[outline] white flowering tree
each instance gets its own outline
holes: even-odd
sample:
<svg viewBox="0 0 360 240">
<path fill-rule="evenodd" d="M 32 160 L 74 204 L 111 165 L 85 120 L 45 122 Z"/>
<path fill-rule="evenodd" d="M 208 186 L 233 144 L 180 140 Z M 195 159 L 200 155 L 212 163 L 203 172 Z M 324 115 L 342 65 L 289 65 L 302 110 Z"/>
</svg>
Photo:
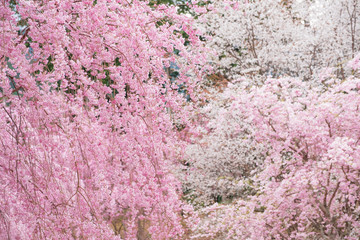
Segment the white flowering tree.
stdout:
<svg viewBox="0 0 360 240">
<path fill-rule="evenodd" d="M 215 86 L 203 87 L 207 97 L 207 103 L 198 109 L 197 120 L 199 124 L 197 134 L 193 139 L 193 143 L 189 145 L 186 150 L 186 157 L 180 169 L 180 176 L 182 180 L 185 197 L 197 206 L 202 206 L 212 204 L 216 202 L 229 202 L 235 198 L 245 197 L 254 193 L 252 182 L 249 177 L 254 175 L 261 167 L 264 155 L 265 147 L 257 143 L 253 136 L 253 130 L 250 124 L 245 123 L 243 115 L 232 111 L 230 107 L 233 99 L 237 97 L 240 92 L 239 85 L 230 83 L 223 82 Z"/>
<path fill-rule="evenodd" d="M 357 0 L 327 0 L 305 1 L 271 1 L 235 1 L 231 2 L 219 1 L 214 4 L 216 10 L 203 15 L 199 24 L 203 31 L 209 34 L 207 45 L 218 51 L 218 55 L 211 59 L 223 75 L 230 79 L 236 79 L 242 76 L 249 76 L 255 79 L 265 75 L 278 76 L 288 76 L 299 77 L 308 80 L 322 69 L 331 67 L 337 69 L 337 74 L 343 78 L 348 74 L 344 72 L 344 63 L 354 57 L 360 46 L 359 37 L 360 20 L 359 16 L 360 10 L 360 5 Z"/>
</svg>

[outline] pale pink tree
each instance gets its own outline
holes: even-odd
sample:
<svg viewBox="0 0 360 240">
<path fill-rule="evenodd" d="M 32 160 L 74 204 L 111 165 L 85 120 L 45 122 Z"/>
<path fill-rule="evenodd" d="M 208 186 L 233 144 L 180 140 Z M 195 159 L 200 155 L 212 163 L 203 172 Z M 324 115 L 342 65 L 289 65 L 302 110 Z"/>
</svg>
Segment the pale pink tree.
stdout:
<svg viewBox="0 0 360 240">
<path fill-rule="evenodd" d="M 256 141 L 268 146 L 264 163 L 264 170 L 253 178 L 258 191 L 254 196 L 227 206 L 213 206 L 199 212 L 208 216 L 197 227 L 195 237 L 211 236 L 215 239 L 359 239 L 360 217 L 359 199 L 360 189 L 359 176 L 360 172 L 359 121 L 359 94 L 360 80 L 353 75 L 345 80 L 327 77 L 327 89 L 294 79 L 269 79 L 263 86 L 244 89 L 232 105 L 232 109 L 246 116 L 248 122 L 254 124 Z M 349 64 L 355 72 L 359 72 L 359 55 Z"/>
</svg>

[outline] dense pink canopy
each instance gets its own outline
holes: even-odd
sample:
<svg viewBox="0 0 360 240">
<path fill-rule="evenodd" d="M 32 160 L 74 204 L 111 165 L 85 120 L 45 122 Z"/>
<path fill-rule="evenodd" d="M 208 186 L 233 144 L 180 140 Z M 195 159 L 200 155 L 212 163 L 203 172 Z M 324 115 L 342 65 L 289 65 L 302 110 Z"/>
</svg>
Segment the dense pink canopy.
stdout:
<svg viewBox="0 0 360 240">
<path fill-rule="evenodd" d="M 185 84 L 189 95 L 196 84 L 202 59 L 196 33 L 192 28 L 189 18 L 177 15 L 175 7 L 161 6 L 150 7 L 146 1 L 106 0 L 88 1 L 63 0 L 53 1 L 2 1 L 0 7 L 1 23 L 0 50 L 0 99 L 1 103 L 0 118 L 0 239 L 66 239 L 72 236 L 76 238 L 107 239 L 116 238 L 110 224 L 116 220 L 123 228 L 115 230 L 128 240 L 150 233 L 153 239 L 167 239 L 181 234 L 180 212 L 183 207 L 179 199 L 179 185 L 170 172 L 169 167 L 181 145 L 176 135 L 174 122 L 186 118 L 186 114 L 179 114 L 185 99 L 176 90 L 178 84 Z M 180 73 L 175 82 L 170 82 L 166 70 L 171 62 L 176 63 Z M 185 47 L 182 32 L 188 35 L 191 46 Z M 17 26 L 20 21 L 23 27 Z"/>
</svg>

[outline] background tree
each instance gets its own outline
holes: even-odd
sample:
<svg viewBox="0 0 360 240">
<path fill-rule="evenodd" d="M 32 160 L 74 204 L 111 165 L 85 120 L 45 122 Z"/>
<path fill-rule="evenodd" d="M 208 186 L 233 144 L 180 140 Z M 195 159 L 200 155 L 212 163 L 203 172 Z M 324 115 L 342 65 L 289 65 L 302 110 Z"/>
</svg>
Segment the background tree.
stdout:
<svg viewBox="0 0 360 240">
<path fill-rule="evenodd" d="M 359 49 L 359 16 L 360 8 L 357 0 L 343 0 L 339 1 L 325 0 L 318 0 L 314 1 L 233 1 L 229 2 L 223 1 L 218 1 L 213 4 L 216 10 L 203 15 L 203 20 L 199 22 L 199 27 L 208 33 L 207 44 L 210 48 L 216 49 L 218 54 L 210 59 L 223 75 L 229 79 L 238 79 L 243 76 L 251 77 L 251 82 L 263 81 L 269 75 L 273 77 L 286 76 L 299 77 L 308 81 L 326 67 L 337 69 L 339 77 L 344 78 L 350 73 L 344 72 L 344 63 L 350 60 Z"/>
</svg>

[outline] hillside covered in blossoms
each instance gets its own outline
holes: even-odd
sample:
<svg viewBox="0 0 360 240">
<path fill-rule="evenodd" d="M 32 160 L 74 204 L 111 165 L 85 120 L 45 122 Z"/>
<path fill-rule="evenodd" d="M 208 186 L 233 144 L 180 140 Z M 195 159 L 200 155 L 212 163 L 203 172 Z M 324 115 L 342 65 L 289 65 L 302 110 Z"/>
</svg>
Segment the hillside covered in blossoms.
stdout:
<svg viewBox="0 0 360 240">
<path fill-rule="evenodd" d="M 0 239 L 57 239 L 200 240 L 358 240 L 360 235 L 360 1 L 354 0 L 106 0 L 3 0 L 0 7 Z"/>
</svg>

